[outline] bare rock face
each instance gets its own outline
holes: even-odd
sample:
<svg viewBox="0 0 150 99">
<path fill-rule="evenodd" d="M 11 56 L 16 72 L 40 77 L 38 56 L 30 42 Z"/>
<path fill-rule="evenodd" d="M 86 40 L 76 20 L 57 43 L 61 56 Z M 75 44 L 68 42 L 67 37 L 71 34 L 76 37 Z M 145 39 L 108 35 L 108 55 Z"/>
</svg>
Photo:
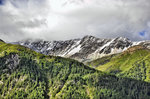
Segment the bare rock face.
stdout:
<svg viewBox="0 0 150 99">
<path fill-rule="evenodd" d="M 82 38 L 79 44 L 80 44 L 80 50 L 72 55 L 71 54 L 71 58 L 74 58 L 79 60 L 82 59 L 83 61 L 90 60 L 90 58 L 88 58 L 90 54 L 94 53 L 95 51 L 103 46 L 111 40 L 109 39 L 102 39 L 91 36 L 86 36 Z"/>
<path fill-rule="evenodd" d="M 97 38 L 93 36 L 89 36 L 89 35 L 79 39 L 74 39 L 63 41 L 53 41 L 35 40 L 27 40 L 13 43 L 13 44 L 17 44 L 25 46 L 43 54 L 48 55 L 52 55 L 56 56 L 67 57 L 75 59 L 82 62 L 90 61 L 101 57 L 113 54 L 120 53 L 126 50 L 132 46 L 137 45 L 143 45 L 147 47 L 148 48 L 150 48 L 150 41 L 137 42 L 133 42 L 131 41 L 127 38 L 122 37 L 118 37 L 113 39 L 107 39 Z"/>
<path fill-rule="evenodd" d="M 0 41 L 0 42 L 4 42 L 1 38 Z"/>
<path fill-rule="evenodd" d="M 7 64 L 7 65 L 10 70 L 14 70 L 19 64 L 20 60 L 18 55 L 16 54 L 12 54 L 8 56 L 6 60 L 5 64 Z"/>
</svg>

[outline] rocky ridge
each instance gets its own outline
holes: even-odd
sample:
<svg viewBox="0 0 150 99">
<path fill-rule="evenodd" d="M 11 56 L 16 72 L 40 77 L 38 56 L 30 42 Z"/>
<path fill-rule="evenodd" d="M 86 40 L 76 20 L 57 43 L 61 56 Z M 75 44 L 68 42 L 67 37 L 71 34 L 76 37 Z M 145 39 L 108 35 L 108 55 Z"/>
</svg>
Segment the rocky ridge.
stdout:
<svg viewBox="0 0 150 99">
<path fill-rule="evenodd" d="M 150 41 L 147 41 L 133 42 L 127 38 L 122 37 L 118 37 L 113 39 L 105 39 L 99 38 L 92 36 L 87 35 L 87 36 L 84 37 L 80 39 L 74 39 L 63 41 L 53 41 L 35 40 L 26 40 L 12 43 L 14 44 L 18 44 L 24 46 L 25 46 L 43 54 L 47 55 L 51 55 L 65 57 L 72 58 L 82 62 L 85 62 L 93 60 L 101 57 L 118 53 L 120 53 L 126 50 L 132 46 L 136 45 L 140 45 L 144 46 L 148 48 L 150 48 Z"/>
</svg>

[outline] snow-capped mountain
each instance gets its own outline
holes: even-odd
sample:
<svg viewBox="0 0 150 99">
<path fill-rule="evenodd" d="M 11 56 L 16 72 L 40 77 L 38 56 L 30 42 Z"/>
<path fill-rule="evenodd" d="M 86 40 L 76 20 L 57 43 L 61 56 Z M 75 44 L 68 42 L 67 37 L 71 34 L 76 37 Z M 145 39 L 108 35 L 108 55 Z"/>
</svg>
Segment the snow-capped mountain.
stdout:
<svg viewBox="0 0 150 99">
<path fill-rule="evenodd" d="M 63 41 L 53 41 L 35 40 L 29 40 L 21 41 L 13 43 L 13 44 L 17 44 L 25 46 L 30 48 L 38 52 L 48 55 L 53 55 L 57 56 L 66 57 L 72 58 L 78 60 L 82 62 L 90 61 L 104 56 L 113 54 L 120 53 L 124 51 L 130 47 L 135 45 L 139 45 L 140 44 L 145 46 L 149 48 L 150 48 L 150 41 L 133 42 L 126 38 L 120 37 L 112 39 L 105 39 L 97 38 L 93 36 L 86 36 L 80 39 L 75 39 Z"/>
</svg>

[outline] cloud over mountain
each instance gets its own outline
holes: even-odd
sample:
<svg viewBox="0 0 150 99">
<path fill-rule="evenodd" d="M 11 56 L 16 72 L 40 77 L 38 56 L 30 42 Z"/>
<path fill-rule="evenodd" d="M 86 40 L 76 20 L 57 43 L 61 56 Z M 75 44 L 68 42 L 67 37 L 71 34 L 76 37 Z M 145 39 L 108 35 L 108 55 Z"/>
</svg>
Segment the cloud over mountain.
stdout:
<svg viewBox="0 0 150 99">
<path fill-rule="evenodd" d="M 58 40 L 67 39 L 84 36 L 85 35 L 92 35 L 103 38 L 122 36 L 127 37 L 133 40 L 139 40 L 150 39 L 150 16 L 149 12 L 150 6 L 150 0 L 0 0 L 0 21 L 1 19 L 0 30 L 1 38 L 3 39 L 15 41 L 15 40 L 19 40 L 27 38 L 40 38 L 48 40 Z"/>
</svg>

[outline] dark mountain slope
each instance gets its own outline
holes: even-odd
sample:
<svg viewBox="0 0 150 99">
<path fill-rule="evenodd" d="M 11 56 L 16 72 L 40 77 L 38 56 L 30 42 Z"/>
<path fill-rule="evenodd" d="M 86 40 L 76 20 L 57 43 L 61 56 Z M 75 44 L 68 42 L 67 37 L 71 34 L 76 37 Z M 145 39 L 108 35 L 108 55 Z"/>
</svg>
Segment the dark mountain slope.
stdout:
<svg viewBox="0 0 150 99">
<path fill-rule="evenodd" d="M 0 99 L 6 98 L 10 98 L 14 99 L 23 98 L 34 99 L 32 98 L 45 99 L 49 99 L 47 98 L 54 99 L 52 98 L 59 99 L 96 99 L 101 99 L 99 98 L 106 99 L 142 99 L 140 98 L 149 99 L 150 97 L 150 84 L 142 81 L 134 80 L 126 78 L 119 78 L 115 76 L 104 73 L 101 72 L 86 66 L 74 60 L 62 58 L 60 57 L 46 56 L 35 52 L 29 49 L 22 46 L 7 44 L 3 42 L 0 42 Z"/>
</svg>

